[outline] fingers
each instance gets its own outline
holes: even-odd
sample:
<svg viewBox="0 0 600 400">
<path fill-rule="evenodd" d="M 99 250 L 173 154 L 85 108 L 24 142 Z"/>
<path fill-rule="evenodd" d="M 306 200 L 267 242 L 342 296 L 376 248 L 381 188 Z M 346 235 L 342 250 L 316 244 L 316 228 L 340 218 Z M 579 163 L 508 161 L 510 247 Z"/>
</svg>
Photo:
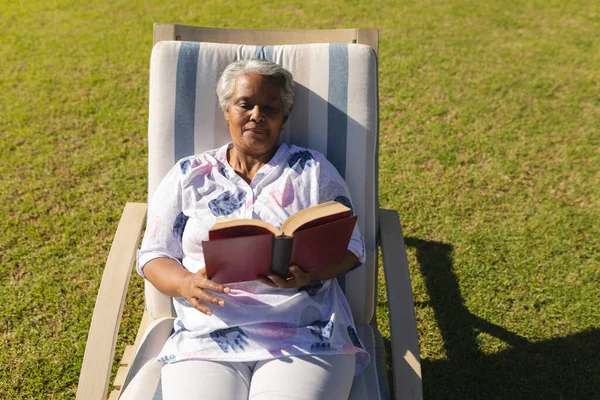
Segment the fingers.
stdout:
<svg viewBox="0 0 600 400">
<path fill-rule="evenodd" d="M 211 309 L 202 303 L 198 298 L 194 297 L 193 297 L 189 299 L 190 303 L 195 309 L 207 315 L 212 315 L 212 313 Z"/>
<path fill-rule="evenodd" d="M 270 275 L 267 277 L 260 277 L 257 279 L 268 285 L 273 287 L 286 288 L 298 288 L 306 285 L 310 283 L 310 273 L 304 272 L 302 269 L 295 265 L 290 267 L 290 272 L 292 273 L 292 277 L 286 279 L 280 277 L 276 275 Z"/>
<path fill-rule="evenodd" d="M 212 315 L 212 310 L 207 306 L 214 305 L 221 307 L 225 306 L 225 301 L 221 298 L 210 294 L 208 291 L 218 293 L 229 293 L 230 291 L 229 287 L 215 282 L 206 278 L 206 271 L 203 269 L 194 274 L 192 278 L 189 282 L 189 286 L 187 298 L 192 306 L 199 311 L 207 315 Z"/>
<path fill-rule="evenodd" d="M 267 276 L 257 276 L 257 280 L 269 286 L 277 288 L 291 288 L 295 287 L 295 283 L 293 282 L 293 278 L 284 279 L 276 275 L 271 275 Z"/>
<path fill-rule="evenodd" d="M 203 291 L 192 297 L 191 296 L 190 302 L 197 310 L 204 313 L 208 315 L 212 315 L 211 309 L 207 306 L 208 304 L 223 307 L 225 304 L 224 300 L 217 297 L 211 295 Z"/>
<path fill-rule="evenodd" d="M 224 285 L 215 282 L 207 278 L 206 271 L 205 267 L 196 273 L 200 280 L 197 286 L 202 289 L 209 290 L 215 292 L 222 293 L 226 293 L 226 294 L 230 292 L 230 288 Z"/>
<path fill-rule="evenodd" d="M 302 269 L 295 265 L 294 265 L 290 267 L 290 272 L 292 273 L 293 277 L 292 281 L 294 281 L 294 287 L 298 288 L 309 284 L 311 279 L 310 277 L 310 273 L 308 272 L 304 272 Z"/>
<path fill-rule="evenodd" d="M 295 283 L 291 281 L 293 280 L 288 280 L 280 277 L 276 275 L 269 275 L 268 278 L 270 280 L 274 283 L 276 287 L 283 288 L 293 288 Z"/>
<path fill-rule="evenodd" d="M 227 286 L 220 284 L 208 279 L 206 279 L 201 283 L 203 284 L 201 288 L 205 290 L 209 290 L 213 292 L 221 293 L 225 293 L 226 294 L 230 292 L 230 290 Z"/>
<path fill-rule="evenodd" d="M 263 276 L 259 276 L 258 275 L 257 280 L 266 285 L 273 287 L 277 287 L 277 285 L 267 277 Z"/>
<path fill-rule="evenodd" d="M 295 265 L 290 266 L 290 270 L 296 280 L 299 282 L 300 286 L 303 286 L 309 283 L 310 283 L 310 272 L 306 272 L 304 271 L 299 267 Z"/>
</svg>

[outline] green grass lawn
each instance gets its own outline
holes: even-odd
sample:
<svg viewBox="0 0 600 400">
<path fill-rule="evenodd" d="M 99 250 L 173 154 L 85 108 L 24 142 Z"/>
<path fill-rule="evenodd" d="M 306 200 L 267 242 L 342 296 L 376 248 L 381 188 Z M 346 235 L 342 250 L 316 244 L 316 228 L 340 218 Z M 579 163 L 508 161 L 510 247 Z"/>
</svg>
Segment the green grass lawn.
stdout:
<svg viewBox="0 0 600 400">
<path fill-rule="evenodd" d="M 427 399 L 590 399 L 600 394 L 600 69 L 600 2 L 589 0 L 378 1 L 374 7 L 364 1 L 332 2 L 305 0 L 254 2 L 181 1 L 176 3 L 138 0 L 103 2 L 0 0 L 0 399 L 66 399 L 74 397 L 90 320 L 106 256 L 124 204 L 128 201 L 145 201 L 148 69 L 154 21 L 218 27 L 281 29 L 365 27 L 380 29 L 380 203 L 400 212 L 409 255 L 422 360 L 424 393 Z M 142 281 L 132 278 L 118 355 L 126 342 L 133 342 L 143 306 Z M 377 315 L 384 334 L 388 334 L 385 295 L 382 291 Z"/>
</svg>

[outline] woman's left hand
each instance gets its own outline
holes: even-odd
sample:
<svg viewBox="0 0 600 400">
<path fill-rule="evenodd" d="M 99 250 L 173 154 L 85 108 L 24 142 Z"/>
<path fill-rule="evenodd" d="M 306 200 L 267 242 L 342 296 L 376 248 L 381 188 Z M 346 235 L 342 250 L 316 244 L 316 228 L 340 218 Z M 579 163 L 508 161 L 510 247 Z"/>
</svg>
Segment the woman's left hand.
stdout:
<svg viewBox="0 0 600 400">
<path fill-rule="evenodd" d="M 266 277 L 258 277 L 258 280 L 263 283 L 272 287 L 285 288 L 299 288 L 305 286 L 309 284 L 311 280 L 309 272 L 305 272 L 299 267 L 295 265 L 290 266 L 290 271 L 293 276 L 288 278 L 282 278 L 276 275 L 270 275 Z"/>
</svg>

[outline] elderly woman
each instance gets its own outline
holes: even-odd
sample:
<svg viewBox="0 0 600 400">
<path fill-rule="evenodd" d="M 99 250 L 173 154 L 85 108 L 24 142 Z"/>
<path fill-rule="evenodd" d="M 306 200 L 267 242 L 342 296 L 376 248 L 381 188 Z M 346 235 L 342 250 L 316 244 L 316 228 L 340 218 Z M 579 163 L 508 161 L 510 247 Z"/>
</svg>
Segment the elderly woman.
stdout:
<svg viewBox="0 0 600 400">
<path fill-rule="evenodd" d="M 345 257 L 339 264 L 308 273 L 297 266 L 290 266 L 293 277 L 261 276 L 254 281 L 223 285 L 209 280 L 206 274 L 201 243 L 208 238 L 208 231 L 218 217 L 262 219 L 278 227 L 288 217 L 300 210 L 330 200 L 335 200 L 351 206 L 347 186 L 334 167 L 318 152 L 284 144 L 278 145 L 278 138 L 294 103 L 294 82 L 290 73 L 276 64 L 262 60 L 241 60 L 228 65 L 218 82 L 217 93 L 231 137 L 231 143 L 220 148 L 180 160 L 162 181 L 150 203 L 147 229 L 138 258 L 138 272 L 162 292 L 173 297 L 176 314 L 175 329 L 157 360 L 162 363 L 162 389 L 164 399 L 344 399 L 349 395 L 354 375 L 362 370 L 368 362 L 368 356 L 357 336 L 349 307 L 335 277 L 361 265 L 365 256 L 363 241 L 357 227 L 353 233 Z"/>
</svg>

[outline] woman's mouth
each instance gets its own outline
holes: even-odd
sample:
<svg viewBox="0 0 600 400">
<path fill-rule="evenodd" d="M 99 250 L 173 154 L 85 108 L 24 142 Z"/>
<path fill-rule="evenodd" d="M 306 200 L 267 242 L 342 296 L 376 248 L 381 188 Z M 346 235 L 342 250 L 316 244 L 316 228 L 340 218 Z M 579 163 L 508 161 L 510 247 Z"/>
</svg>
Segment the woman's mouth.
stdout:
<svg viewBox="0 0 600 400">
<path fill-rule="evenodd" d="M 256 134 L 266 134 L 268 132 L 267 129 L 259 128 L 249 128 L 245 130 Z"/>
</svg>

